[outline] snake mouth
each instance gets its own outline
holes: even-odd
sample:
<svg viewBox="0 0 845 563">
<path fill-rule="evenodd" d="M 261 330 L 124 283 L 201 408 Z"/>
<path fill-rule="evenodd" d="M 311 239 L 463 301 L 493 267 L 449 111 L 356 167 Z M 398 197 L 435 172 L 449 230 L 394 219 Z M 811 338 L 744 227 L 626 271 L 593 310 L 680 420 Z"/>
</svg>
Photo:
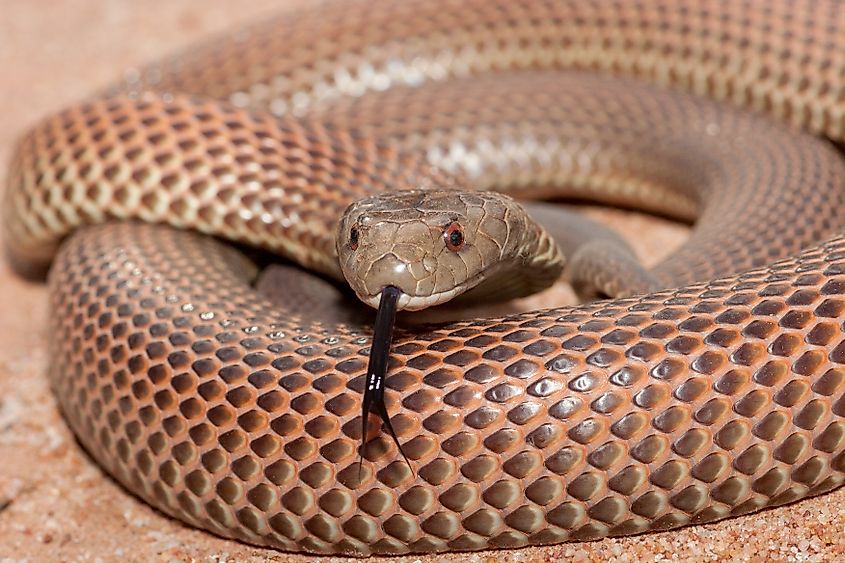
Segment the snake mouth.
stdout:
<svg viewBox="0 0 845 563">
<path fill-rule="evenodd" d="M 445 291 L 426 296 L 421 296 L 411 295 L 401 291 L 396 302 L 396 310 L 416 311 L 440 305 L 451 300 L 466 291 L 465 285 L 461 285 Z M 381 301 L 384 290 L 375 295 L 364 297 L 358 296 L 363 302 L 372 307 L 377 309 L 381 306 Z"/>
</svg>

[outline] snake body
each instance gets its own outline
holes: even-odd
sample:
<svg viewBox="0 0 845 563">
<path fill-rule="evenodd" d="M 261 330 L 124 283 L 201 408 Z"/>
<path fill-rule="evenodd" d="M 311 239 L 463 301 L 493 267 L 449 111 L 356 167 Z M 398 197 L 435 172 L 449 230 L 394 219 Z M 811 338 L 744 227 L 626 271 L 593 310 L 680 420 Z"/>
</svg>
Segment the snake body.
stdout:
<svg viewBox="0 0 845 563">
<path fill-rule="evenodd" d="M 845 168 L 832 146 L 796 128 L 840 140 L 845 136 L 845 9 L 838 1 L 649 2 L 396 1 L 311 7 L 217 41 L 133 75 L 109 92 L 47 119 L 22 138 L 12 164 L 3 206 L 5 238 L 15 264 L 41 266 L 51 262 L 50 377 L 63 412 L 85 448 L 116 480 L 163 512 L 223 536 L 294 551 L 365 554 L 481 549 L 591 539 L 713 521 L 829 491 L 845 482 L 845 237 L 842 230 Z M 629 298 L 449 324 L 418 333 L 397 333 L 387 383 L 388 411 L 412 468 L 384 435 L 368 443 L 359 467 L 360 406 L 369 340 L 366 328 L 310 320 L 306 311 L 279 311 L 251 288 L 255 268 L 238 250 L 184 227 L 273 250 L 327 275 L 339 275 L 333 224 L 350 202 L 394 187 L 453 186 L 464 183 L 521 194 L 574 195 L 698 219 L 691 241 L 653 271 L 669 289 Z M 774 116 L 788 125 L 628 79 L 586 76 L 582 70 L 597 70 L 674 86 Z"/>
</svg>

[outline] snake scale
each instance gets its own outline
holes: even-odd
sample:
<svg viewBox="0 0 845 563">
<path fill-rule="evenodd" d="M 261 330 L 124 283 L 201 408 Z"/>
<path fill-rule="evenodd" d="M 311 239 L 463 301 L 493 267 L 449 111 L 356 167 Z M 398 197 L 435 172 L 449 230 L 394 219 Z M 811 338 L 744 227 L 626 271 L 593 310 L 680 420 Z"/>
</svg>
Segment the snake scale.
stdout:
<svg viewBox="0 0 845 563">
<path fill-rule="evenodd" d="M 127 489 L 169 515 L 219 535 L 290 551 L 358 554 L 469 550 L 592 539 L 709 522 L 829 491 L 845 482 L 845 258 L 842 161 L 829 142 L 845 138 L 845 6 L 835 1 L 404 1 L 316 4 L 217 40 L 132 75 L 108 92 L 43 121 L 21 139 L 12 164 L 3 206 L 5 240 L 14 264 L 37 269 L 51 263 L 50 379 L 69 424 L 90 454 Z M 360 407 L 370 334 L 366 327 L 313 321 L 306 312 L 278 310 L 251 287 L 256 268 L 242 253 L 206 234 L 275 251 L 323 274 L 338 276 L 334 225 L 349 202 L 392 187 L 455 186 L 465 184 L 523 195 L 567 195 L 698 219 L 690 241 L 653 271 L 668 289 L 643 295 L 396 333 L 387 380 L 387 409 L 411 466 L 383 434 L 368 443 L 359 467 Z"/>
</svg>

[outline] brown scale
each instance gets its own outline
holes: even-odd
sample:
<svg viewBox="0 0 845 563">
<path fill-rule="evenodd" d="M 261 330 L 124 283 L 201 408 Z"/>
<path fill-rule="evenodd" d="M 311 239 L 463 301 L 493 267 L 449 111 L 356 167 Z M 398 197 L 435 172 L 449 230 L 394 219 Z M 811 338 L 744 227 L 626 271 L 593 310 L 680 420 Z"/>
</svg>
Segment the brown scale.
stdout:
<svg viewBox="0 0 845 563">
<path fill-rule="evenodd" d="M 380 435 L 369 444 L 359 482 L 360 392 L 366 365 L 366 336 L 271 311 L 271 305 L 252 292 L 239 255 L 210 239 L 161 227 L 121 224 L 85 229 L 62 248 L 51 278 L 53 297 L 53 382 L 67 418 L 88 450 L 119 480 L 163 511 L 222 535 L 286 549 L 322 552 L 402 552 L 526 545 L 663 529 L 747 512 L 829 490 L 843 482 L 845 358 L 841 320 L 845 310 L 845 243 L 838 239 L 789 260 L 733 278 L 637 298 L 460 323 L 423 334 L 400 333 L 394 348 L 387 401 L 393 422 L 416 473 L 412 474 L 389 439 Z"/>
<path fill-rule="evenodd" d="M 329 223 L 350 200 L 389 186 L 464 182 L 401 150 L 401 126 L 372 141 L 314 117 L 302 123 L 282 114 L 303 114 L 357 93 L 371 94 L 382 87 L 474 74 L 482 85 L 488 71 L 590 69 L 632 75 L 756 109 L 840 141 L 844 137 L 845 13 L 833 2 L 788 1 L 735 3 L 427 2 L 413 5 L 396 0 L 378 7 L 304 10 L 148 69 L 124 88 L 160 92 L 91 101 L 42 122 L 18 146 L 3 207 L 3 224 L 16 262 L 48 263 L 69 231 L 91 223 L 63 242 L 51 268 L 51 380 L 63 411 L 84 447 L 128 489 L 170 515 L 220 535 L 294 551 L 370 554 L 513 547 L 660 530 L 742 514 L 827 491 L 845 481 L 845 337 L 845 240 L 816 241 L 841 229 L 843 164 L 825 143 L 709 104 L 603 79 L 588 84 L 617 84 L 617 95 L 584 88 L 571 99 L 576 132 L 613 130 L 623 149 L 641 133 L 625 134 L 638 120 L 676 132 L 696 110 L 736 128 L 719 151 L 711 139 L 691 135 L 689 152 L 668 144 L 624 182 L 642 202 L 661 200 L 635 191 L 675 194 L 685 216 L 701 211 L 691 244 L 656 270 L 666 284 L 698 283 L 627 299 L 451 324 L 422 333 L 398 333 L 387 382 L 388 411 L 414 472 L 385 435 L 368 442 L 359 475 L 360 403 L 369 333 L 276 309 L 249 285 L 256 270 L 238 252 L 203 235 L 113 219 L 134 218 L 212 233 L 279 252 L 326 273 L 337 273 Z M 524 98 L 525 122 L 547 132 L 531 114 L 551 82 L 520 76 L 488 99 L 514 107 L 512 95 Z M 704 189 L 690 180 L 715 170 L 713 181 L 745 186 L 742 191 Z M 576 173 L 558 186 L 582 187 L 607 202 L 607 192 Z M 177 92 L 224 98 L 254 113 Z M 511 139 L 507 123 L 498 142 Z M 601 164 L 584 175 L 602 175 Z"/>
</svg>

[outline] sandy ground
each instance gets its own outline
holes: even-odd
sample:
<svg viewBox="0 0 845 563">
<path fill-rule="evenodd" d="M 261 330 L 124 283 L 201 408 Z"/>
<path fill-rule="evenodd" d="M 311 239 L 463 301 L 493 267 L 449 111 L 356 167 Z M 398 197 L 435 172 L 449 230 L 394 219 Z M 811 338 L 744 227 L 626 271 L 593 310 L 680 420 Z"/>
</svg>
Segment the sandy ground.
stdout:
<svg viewBox="0 0 845 563">
<path fill-rule="evenodd" d="M 14 276 L 5 263 L 0 262 L 0 493 L 0 561 L 310 561 L 316 559 L 250 547 L 183 526 L 147 507 L 110 480 L 80 449 L 58 413 L 44 375 L 49 360 L 45 354 L 46 293 L 43 284 L 26 282 Z M 128 68 L 156 58 L 207 33 L 259 17 L 275 4 L 268 0 L 237 3 L 220 0 L 195 1 L 5 0 L 0 6 L 0 177 L 4 177 L 14 138 L 38 118 L 88 94 Z M 845 490 L 789 506 L 712 525 L 693 527 L 674 532 L 544 548 L 431 557 L 408 557 L 403 561 L 591 561 L 736 560 L 832 561 L 845 559 Z M 627 235 L 646 258 L 652 260 L 681 240 L 685 232 L 682 227 L 632 214 L 593 211 L 592 215 L 609 222 Z"/>
</svg>

